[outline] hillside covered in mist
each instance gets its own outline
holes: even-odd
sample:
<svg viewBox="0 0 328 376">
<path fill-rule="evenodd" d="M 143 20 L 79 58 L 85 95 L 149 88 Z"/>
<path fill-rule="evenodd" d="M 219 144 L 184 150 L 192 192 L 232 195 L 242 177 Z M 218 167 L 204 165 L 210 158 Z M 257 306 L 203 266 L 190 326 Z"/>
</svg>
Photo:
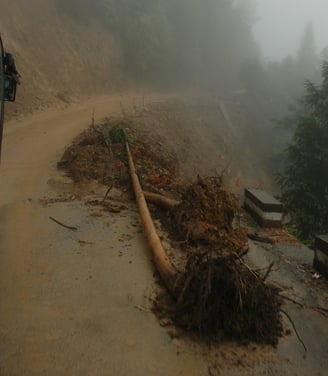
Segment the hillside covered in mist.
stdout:
<svg viewBox="0 0 328 376">
<path fill-rule="evenodd" d="M 0 28 L 5 47 L 15 55 L 18 67 L 23 77 L 23 84 L 19 91 L 18 106 L 27 110 L 48 106 L 55 101 L 70 102 L 77 98 L 90 96 L 126 87 L 144 84 L 158 88 L 170 89 L 185 88 L 198 88 L 220 93 L 233 87 L 239 88 L 239 74 L 241 66 L 245 60 L 256 58 L 258 51 L 251 33 L 252 16 L 248 8 L 231 1 L 208 1 L 202 2 L 191 0 L 178 1 L 168 0 L 144 1 L 124 0 L 119 2 L 111 0 L 31 0 L 27 2 L 22 0 L 0 0 L 1 11 L 0 18 Z"/>
<path fill-rule="evenodd" d="M 23 84 L 19 91 L 18 100 L 19 106 L 28 109 L 43 107 L 55 102 L 70 102 L 76 99 L 124 88 L 147 86 L 152 88 L 172 90 L 183 89 L 197 89 L 219 96 L 242 90 L 272 104 L 287 107 L 286 103 L 301 93 L 304 80 L 313 77 L 318 64 L 314 44 L 313 30 L 309 24 L 300 43 L 298 57 L 287 57 L 284 61 L 263 63 L 252 32 L 256 17 L 256 8 L 252 0 L 206 0 L 201 2 L 197 0 L 120 0 L 28 0 L 0 0 L 0 29 L 6 49 L 13 52 L 23 77 Z"/>
<path fill-rule="evenodd" d="M 286 163 L 283 151 L 291 140 L 299 122 L 303 117 L 304 107 L 308 94 L 304 96 L 304 88 L 320 92 L 321 68 L 328 59 L 328 47 L 317 53 L 314 25 L 310 22 L 304 25 L 303 34 L 293 50 L 298 52 L 277 61 L 265 61 L 253 35 L 257 14 L 256 2 L 252 0 L 56 0 L 0 0 L 0 30 L 6 50 L 14 54 L 22 79 L 22 84 L 18 91 L 17 103 L 7 106 L 6 118 L 48 108 L 56 108 L 106 94 L 139 90 L 150 93 L 159 92 L 182 98 L 187 91 L 193 95 L 210 99 L 215 115 L 212 128 L 220 131 L 220 137 L 230 128 L 223 145 L 232 147 L 229 155 L 235 162 L 234 173 L 237 177 L 264 176 L 270 188 L 274 189 L 273 177 Z M 203 128 L 197 138 L 211 139 L 209 128 Z M 203 126 L 201 118 L 195 115 L 198 125 Z M 218 151 L 219 146 L 213 142 L 213 150 Z M 205 148 L 208 155 L 212 158 L 214 154 Z M 187 123 L 189 127 L 185 133 L 192 132 L 192 127 Z"/>
<path fill-rule="evenodd" d="M 77 98 L 86 97 L 105 92 L 112 88 L 118 80 L 120 71 L 118 67 L 119 49 L 111 35 L 99 22 L 91 21 L 86 25 L 78 23 L 58 8 L 55 0 L 15 0 L 11 1 L 0 0 L 0 30 L 5 48 L 14 54 L 17 66 L 22 76 L 22 85 L 18 88 L 17 101 L 14 105 L 7 106 L 7 116 L 13 111 L 24 113 L 48 107 L 55 103 L 65 103 L 73 101 Z"/>
</svg>

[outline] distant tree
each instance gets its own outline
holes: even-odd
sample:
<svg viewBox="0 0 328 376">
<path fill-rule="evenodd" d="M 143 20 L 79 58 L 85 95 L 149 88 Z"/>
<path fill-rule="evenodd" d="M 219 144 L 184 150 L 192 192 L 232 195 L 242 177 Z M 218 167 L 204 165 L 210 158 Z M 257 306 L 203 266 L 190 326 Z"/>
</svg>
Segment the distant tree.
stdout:
<svg viewBox="0 0 328 376">
<path fill-rule="evenodd" d="M 304 77 L 313 77 L 317 69 L 318 64 L 319 60 L 316 52 L 316 48 L 314 28 L 312 22 L 311 22 L 306 25 L 304 32 L 297 55 L 298 65 L 299 65 L 298 69 L 303 76 Z"/>
<path fill-rule="evenodd" d="M 293 140 L 286 152 L 286 166 L 284 171 L 279 175 L 278 179 L 282 192 L 282 198 L 290 212 L 292 220 L 299 230 L 303 238 L 308 238 L 317 233 L 327 233 L 328 229 L 328 62 L 324 62 L 322 68 L 322 82 L 319 86 L 307 80 L 305 86 L 305 94 L 302 101 L 302 108 L 287 121 L 296 123 L 296 129 Z"/>
<path fill-rule="evenodd" d="M 328 46 L 326 46 L 321 50 L 320 59 L 322 62 L 327 61 L 328 61 Z"/>
</svg>

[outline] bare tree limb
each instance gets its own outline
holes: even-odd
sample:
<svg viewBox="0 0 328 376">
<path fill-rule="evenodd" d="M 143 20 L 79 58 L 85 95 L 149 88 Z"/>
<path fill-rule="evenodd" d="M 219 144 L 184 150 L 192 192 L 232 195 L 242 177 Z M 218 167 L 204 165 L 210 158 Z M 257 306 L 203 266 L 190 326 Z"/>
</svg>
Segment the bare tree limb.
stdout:
<svg viewBox="0 0 328 376">
<path fill-rule="evenodd" d="M 52 217 L 49 217 L 49 219 L 53 221 L 59 225 L 63 227 L 73 231 L 76 231 L 79 230 L 75 227 L 70 226 L 66 225 L 63 223 L 59 221 Z"/>
<path fill-rule="evenodd" d="M 281 309 L 280 311 L 287 317 L 293 327 L 293 328 L 298 339 L 303 346 L 303 347 L 305 351 L 305 356 L 307 352 L 307 348 L 304 343 L 300 336 L 292 319 L 289 314 L 285 311 Z"/>
</svg>

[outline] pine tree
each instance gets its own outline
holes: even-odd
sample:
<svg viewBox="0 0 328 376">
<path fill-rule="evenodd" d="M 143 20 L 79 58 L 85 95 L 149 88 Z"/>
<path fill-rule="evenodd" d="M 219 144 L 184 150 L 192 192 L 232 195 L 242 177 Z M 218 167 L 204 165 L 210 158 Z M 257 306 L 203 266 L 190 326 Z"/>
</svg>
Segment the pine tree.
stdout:
<svg viewBox="0 0 328 376">
<path fill-rule="evenodd" d="M 305 86 L 305 93 L 302 103 L 302 109 L 291 118 L 295 121 L 296 129 L 293 140 L 286 152 L 287 162 L 285 170 L 278 178 L 282 192 L 282 198 L 290 212 L 294 223 L 300 231 L 303 238 L 308 238 L 317 233 L 328 233 L 328 62 L 324 62 L 322 68 L 322 81 L 321 85 L 317 85 L 307 80 Z"/>
<path fill-rule="evenodd" d="M 299 72 L 305 77 L 314 77 L 317 68 L 318 62 L 318 57 L 316 52 L 316 48 L 314 28 L 311 22 L 306 25 L 301 41 L 300 46 L 297 54 L 298 68 Z"/>
</svg>

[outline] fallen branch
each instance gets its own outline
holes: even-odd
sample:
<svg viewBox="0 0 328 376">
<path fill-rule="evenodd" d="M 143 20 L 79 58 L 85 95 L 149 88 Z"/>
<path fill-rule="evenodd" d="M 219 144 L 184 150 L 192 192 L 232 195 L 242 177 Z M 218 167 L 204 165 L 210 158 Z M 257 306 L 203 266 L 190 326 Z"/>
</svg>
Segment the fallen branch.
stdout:
<svg viewBox="0 0 328 376">
<path fill-rule="evenodd" d="M 147 201 L 160 206 L 167 210 L 169 210 L 180 203 L 180 202 L 166 197 L 162 195 L 153 193 L 146 191 L 143 192 L 146 200 Z"/>
<path fill-rule="evenodd" d="M 280 296 L 281 297 L 286 300 L 289 301 L 302 308 L 311 309 L 317 312 L 318 313 L 322 314 L 323 316 L 328 317 L 328 309 L 318 306 L 308 306 L 297 301 L 284 295 L 279 294 Z"/>
<path fill-rule="evenodd" d="M 52 217 L 49 217 L 49 219 L 53 221 L 59 225 L 63 227 L 73 231 L 76 231 L 79 230 L 75 227 L 70 226 L 66 225 L 63 223 L 59 221 Z"/>
<path fill-rule="evenodd" d="M 149 313 L 152 311 L 149 309 L 139 305 L 135 305 L 134 308 L 135 308 L 141 311 L 142 312 Z"/>
<path fill-rule="evenodd" d="M 260 236 L 256 233 L 248 233 L 247 235 L 249 239 L 260 242 L 269 244 L 273 244 L 274 242 L 274 241 L 267 237 L 262 237 Z"/>
<path fill-rule="evenodd" d="M 96 244 L 94 242 L 84 241 L 79 239 L 78 242 L 80 244 L 87 245 L 91 245 Z"/>
<path fill-rule="evenodd" d="M 295 300 L 284 295 L 279 294 L 279 296 L 286 300 L 287 300 L 302 308 L 305 308 L 305 305 Z"/>
<path fill-rule="evenodd" d="M 113 187 L 114 184 L 111 184 L 111 185 L 107 190 L 105 195 L 102 201 L 102 203 L 104 203 Z"/>
<path fill-rule="evenodd" d="M 266 273 L 263 278 L 263 281 L 265 281 L 269 275 L 271 271 L 274 264 L 273 261 L 269 266 Z"/>
<path fill-rule="evenodd" d="M 102 131 L 98 130 L 95 125 L 95 109 L 93 109 L 92 116 L 91 127 L 94 131 L 96 133 L 99 135 L 106 146 L 111 157 L 112 157 L 112 150 L 109 143 L 108 142 L 105 136 Z"/>
<path fill-rule="evenodd" d="M 289 314 L 285 311 L 281 309 L 279 310 L 287 317 L 291 324 L 293 328 L 298 339 L 303 346 L 304 350 L 305 350 L 305 354 L 307 353 L 307 349 L 303 341 L 298 333 L 298 332 L 294 323 L 292 319 Z"/>
<path fill-rule="evenodd" d="M 328 317 L 328 309 L 322 307 L 314 306 L 308 306 L 310 307 L 306 307 L 313 310 L 325 316 L 326 317 Z"/>
<path fill-rule="evenodd" d="M 137 174 L 128 143 L 126 147 L 131 177 L 140 215 L 153 256 L 155 265 L 162 280 L 173 297 L 165 311 L 174 322 L 187 329 L 192 329 L 209 340 L 217 341 L 224 334 L 232 338 L 243 338 L 276 345 L 279 337 L 282 333 L 282 327 L 280 310 L 281 302 L 276 289 L 266 285 L 260 275 L 251 269 L 240 257 L 246 253 L 247 244 L 246 231 L 236 234 L 242 236 L 242 240 L 238 238 L 231 239 L 232 234 L 236 235 L 232 226 L 234 215 L 238 208 L 237 203 L 233 196 L 223 189 L 220 182 L 213 179 L 209 181 L 198 179 L 198 183 L 190 193 L 191 200 L 185 197 L 177 209 L 185 202 L 189 203 L 176 216 L 181 216 L 192 213 L 196 200 L 192 198 L 199 197 L 199 190 L 202 194 L 201 197 L 208 197 L 207 192 L 213 192 L 211 204 L 215 207 L 221 197 L 225 205 L 220 205 L 221 220 L 224 225 L 221 231 L 225 231 L 225 243 L 221 241 L 219 249 L 202 252 L 200 248 L 189 254 L 184 269 L 178 272 L 173 265 L 160 240 L 149 212 L 145 198 Z M 157 309 L 164 309 L 159 300 L 158 299 Z M 190 228 L 187 227 L 184 232 L 189 237 Z M 218 227 L 213 226 L 215 231 Z"/>
</svg>

